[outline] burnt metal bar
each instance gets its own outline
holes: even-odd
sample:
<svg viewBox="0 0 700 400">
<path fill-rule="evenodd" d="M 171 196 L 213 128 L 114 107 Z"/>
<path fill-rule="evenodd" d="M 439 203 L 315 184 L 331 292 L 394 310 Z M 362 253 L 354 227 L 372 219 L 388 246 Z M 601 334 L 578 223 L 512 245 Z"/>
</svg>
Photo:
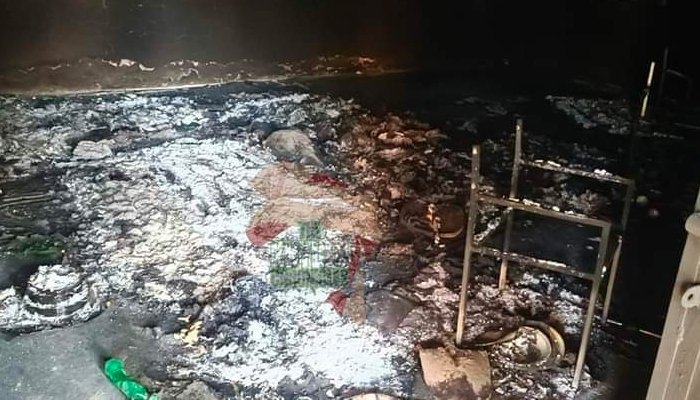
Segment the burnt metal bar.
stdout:
<svg viewBox="0 0 700 400">
<path fill-rule="evenodd" d="M 542 161 L 523 160 L 522 165 L 535 168 L 551 171 L 564 173 L 603 181 L 626 185 L 632 184 L 634 181 L 630 179 L 614 175 L 600 174 L 593 172 L 557 165 L 553 165 L 549 163 Z"/>
<path fill-rule="evenodd" d="M 634 194 L 635 189 L 635 182 L 631 180 L 631 183 L 627 185 L 627 189 L 625 197 L 625 202 L 621 222 L 622 231 L 626 230 L 627 225 L 629 218 L 631 208 L 632 198 Z"/>
<path fill-rule="evenodd" d="M 584 272 L 577 270 L 573 267 L 563 263 L 544 259 L 537 258 L 512 252 L 503 252 L 497 249 L 486 247 L 473 247 L 472 251 L 484 255 L 502 259 L 507 259 L 522 265 L 526 265 L 564 274 L 586 280 L 593 281 L 595 278 L 594 274 Z"/>
<path fill-rule="evenodd" d="M 661 68 L 661 72 L 659 78 L 659 83 L 657 91 L 658 98 L 661 99 L 662 97 L 668 74 L 682 79 L 686 81 L 687 85 L 686 92 L 686 99 L 688 100 L 691 98 L 693 86 L 693 79 L 689 76 L 683 73 L 673 69 L 669 68 L 668 58 L 669 52 L 669 48 L 665 48 Z"/>
<path fill-rule="evenodd" d="M 686 99 L 690 99 L 692 95 L 693 86 L 694 82 L 692 78 L 687 75 L 675 70 L 671 69 L 667 69 L 665 74 L 669 74 L 685 80 L 687 85 L 686 92 Z"/>
<path fill-rule="evenodd" d="M 625 325 L 621 322 L 608 318 L 606 323 L 620 327 L 631 329 L 641 334 L 658 339 L 662 339 L 662 335 L 639 328 L 631 326 L 627 326 Z"/>
<path fill-rule="evenodd" d="M 610 305 L 611 303 L 613 290 L 619 262 L 623 239 L 622 236 L 619 236 L 617 245 L 612 259 L 611 268 L 608 280 L 602 316 L 602 323 L 605 324 L 608 319 Z"/>
<path fill-rule="evenodd" d="M 622 233 L 618 237 L 618 241 L 611 263 L 610 273 L 608 278 L 604 303 L 602 318 L 603 324 L 607 322 L 615 284 L 623 242 L 623 237 L 628 223 L 632 200 L 635 188 L 635 184 L 633 180 L 627 187 L 625 198 L 625 202 L 621 222 Z"/>
<path fill-rule="evenodd" d="M 535 214 L 585 225 L 600 227 L 611 226 L 610 222 L 585 216 L 580 214 L 552 210 L 536 205 L 523 203 L 513 199 L 504 199 L 487 195 L 479 195 L 479 200 L 481 201 L 499 206 L 508 207 L 518 210 L 529 212 Z"/>
<path fill-rule="evenodd" d="M 668 69 L 668 61 L 669 49 L 667 46 L 664 50 L 664 52 L 662 60 L 661 71 L 658 88 L 657 94 L 659 99 L 663 98 L 662 97 L 666 79 L 666 73 Z"/>
<path fill-rule="evenodd" d="M 457 346 L 461 346 L 463 338 L 467 298 L 467 292 L 469 281 L 470 266 L 473 242 L 474 231 L 477 217 L 478 199 L 478 194 L 480 182 L 480 145 L 474 145 L 472 149 L 471 184 L 470 188 L 469 207 L 463 264 L 463 270 L 460 294 L 460 300 L 458 312 L 458 317 L 455 342 Z"/>
<path fill-rule="evenodd" d="M 694 125 L 689 124 L 680 122 L 676 122 L 672 124 L 678 127 L 691 130 L 700 131 L 700 126 Z"/>
<path fill-rule="evenodd" d="M 644 90 L 644 94 L 642 102 L 640 115 L 640 119 L 645 119 L 649 100 L 651 84 L 652 84 L 653 76 L 655 67 L 655 63 L 653 60 L 650 64 L 649 71 L 647 79 L 646 86 Z"/>
<path fill-rule="evenodd" d="M 516 125 L 514 158 L 512 170 L 510 194 L 509 195 L 510 198 L 517 198 L 519 176 L 519 172 L 522 156 L 522 141 L 523 123 L 522 119 L 518 119 Z M 503 253 L 507 253 L 509 251 L 514 219 L 514 213 L 512 208 L 508 208 L 510 211 L 507 217 L 506 227 L 503 245 Z M 501 265 L 499 277 L 499 289 L 504 289 L 506 285 L 508 268 L 508 258 L 504 256 L 501 260 Z"/>
<path fill-rule="evenodd" d="M 585 361 L 595 310 L 598 293 L 602 277 L 602 270 L 604 265 L 607 248 L 606 243 L 608 243 L 611 229 L 610 225 L 602 226 L 602 233 L 599 248 L 596 269 L 590 295 L 588 307 L 583 327 L 582 337 L 577 359 L 572 386 L 576 390 L 579 385 Z"/>
</svg>

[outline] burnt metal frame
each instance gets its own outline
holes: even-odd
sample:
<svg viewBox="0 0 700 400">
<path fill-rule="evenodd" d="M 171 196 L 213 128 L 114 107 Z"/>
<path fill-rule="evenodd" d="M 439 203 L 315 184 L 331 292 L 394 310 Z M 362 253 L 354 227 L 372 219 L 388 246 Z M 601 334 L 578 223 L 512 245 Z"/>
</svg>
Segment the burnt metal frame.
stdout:
<svg viewBox="0 0 700 400">
<path fill-rule="evenodd" d="M 690 99 L 692 94 L 694 81 L 691 77 L 676 70 L 669 68 L 668 64 L 669 48 L 667 47 L 664 51 L 662 62 L 659 85 L 658 88 L 658 98 L 662 99 L 664 87 L 667 80 L 667 75 L 675 76 L 684 80 L 687 84 L 686 89 L 686 100 Z M 651 87 L 651 75 L 653 72 L 653 68 L 647 81 L 647 88 Z"/>
<path fill-rule="evenodd" d="M 612 263 L 604 301 L 602 320 L 606 324 L 621 250 L 623 234 L 618 236 L 612 260 L 606 259 L 612 228 L 619 228 L 624 233 L 629 215 L 635 184 L 634 180 L 610 174 L 601 174 L 539 161 L 528 161 L 523 158 L 522 148 L 523 124 L 521 118 L 516 123 L 515 142 L 515 151 L 509 198 L 504 199 L 480 193 L 480 162 L 481 150 L 479 144 L 472 147 L 471 183 L 465 249 L 456 336 L 456 344 L 460 346 L 463 338 L 471 258 L 472 252 L 501 259 L 499 289 L 505 288 L 509 261 L 564 274 L 592 282 L 592 286 L 584 323 L 581 342 L 577 358 L 573 382 L 573 387 L 578 388 L 583 370 L 599 289 L 605 273 L 605 264 Z M 543 207 L 539 204 L 526 202 L 517 198 L 519 175 L 521 167 L 531 167 L 594 179 L 627 187 L 622 218 L 619 225 L 605 220 L 571 212 L 564 212 Z M 563 263 L 509 252 L 514 214 L 516 210 L 584 225 L 601 228 L 601 233 L 595 272 L 591 274 L 576 269 Z M 485 234 L 475 242 L 474 238 L 479 202 L 507 208 L 504 212 L 506 226 L 502 251 L 482 245 L 495 229 Z"/>
</svg>

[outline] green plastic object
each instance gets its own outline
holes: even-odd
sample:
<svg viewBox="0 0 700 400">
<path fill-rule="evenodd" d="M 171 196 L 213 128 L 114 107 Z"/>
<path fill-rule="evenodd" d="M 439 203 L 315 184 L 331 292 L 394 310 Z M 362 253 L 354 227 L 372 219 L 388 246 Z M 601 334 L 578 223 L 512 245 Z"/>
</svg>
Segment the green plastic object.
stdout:
<svg viewBox="0 0 700 400">
<path fill-rule="evenodd" d="M 104 372 L 111 382 L 130 400 L 159 400 L 158 396 L 155 394 L 149 394 L 146 388 L 135 380 L 125 371 L 123 361 L 113 358 L 106 361 L 104 367 Z"/>
</svg>

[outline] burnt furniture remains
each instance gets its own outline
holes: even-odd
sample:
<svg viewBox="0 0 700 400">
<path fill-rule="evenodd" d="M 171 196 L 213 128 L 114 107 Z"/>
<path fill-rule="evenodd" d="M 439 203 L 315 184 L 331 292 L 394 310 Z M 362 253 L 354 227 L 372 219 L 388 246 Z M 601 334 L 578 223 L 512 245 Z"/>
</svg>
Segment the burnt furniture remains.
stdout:
<svg viewBox="0 0 700 400">
<path fill-rule="evenodd" d="M 556 163 L 530 159 L 522 152 L 523 134 L 523 120 L 517 120 L 515 136 L 515 147 L 509 198 L 503 198 L 485 193 L 480 186 L 480 167 L 481 149 L 478 144 L 472 147 L 471 186 L 469 198 L 467 227 L 462 280 L 456 335 L 456 345 L 462 345 L 465 323 L 467 299 L 472 254 L 476 253 L 501 259 L 499 282 L 499 289 L 506 288 L 509 262 L 547 270 L 575 277 L 592 283 L 573 380 L 573 387 L 577 388 L 580 382 L 600 288 L 606 274 L 609 269 L 601 320 L 606 324 L 618 266 L 624 233 L 630 210 L 635 184 L 633 180 L 598 170 L 592 172 L 560 165 Z M 620 220 L 613 222 L 605 219 L 571 211 L 561 210 L 557 207 L 549 207 L 518 197 L 518 186 L 520 173 L 523 168 L 531 168 L 556 172 L 625 187 L 624 206 Z M 593 273 L 583 271 L 579 268 L 554 260 L 538 258 L 510 251 L 514 215 L 515 211 L 523 212 L 600 229 L 600 238 L 595 269 Z M 505 208 L 498 224 L 491 224 L 485 233 L 475 234 L 476 223 L 480 210 L 485 204 Z M 502 249 L 486 246 L 486 240 L 494 234 L 504 222 L 505 226 Z"/>
</svg>

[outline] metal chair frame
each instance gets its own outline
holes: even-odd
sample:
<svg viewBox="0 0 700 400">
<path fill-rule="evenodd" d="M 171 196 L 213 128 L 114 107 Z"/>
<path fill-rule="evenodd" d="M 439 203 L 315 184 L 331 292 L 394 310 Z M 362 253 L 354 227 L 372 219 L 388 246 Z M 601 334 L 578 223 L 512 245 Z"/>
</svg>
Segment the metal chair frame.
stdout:
<svg viewBox="0 0 700 400">
<path fill-rule="evenodd" d="M 586 280 L 592 283 L 574 375 L 573 387 L 578 388 L 582 373 L 593 321 L 598 293 L 606 271 L 605 266 L 610 264 L 610 274 L 607 285 L 602 316 L 603 324 L 607 321 L 622 245 L 622 240 L 629 216 L 631 201 L 635 188 L 634 180 L 610 174 L 601 174 L 540 161 L 530 161 L 525 159 L 522 152 L 523 130 L 523 123 L 520 118 L 516 124 L 514 157 L 509 198 L 505 199 L 480 193 L 480 164 L 481 150 L 479 144 L 472 147 L 471 188 L 469 197 L 467 229 L 456 336 L 456 345 L 461 345 L 463 338 L 470 270 L 471 255 L 476 253 L 501 259 L 499 282 L 499 289 L 505 288 L 510 261 L 563 274 Z M 518 198 L 518 185 L 520 170 L 524 167 L 553 171 L 596 180 L 602 182 L 626 186 L 626 194 L 622 218 L 618 223 L 571 212 L 545 207 Z M 600 243 L 594 273 L 587 273 L 560 262 L 515 253 L 509 251 L 513 226 L 513 217 L 516 210 L 583 225 L 601 228 Z M 505 221 L 506 226 L 502 250 L 484 246 L 485 241 L 498 229 L 492 229 L 475 240 L 476 222 L 480 204 L 489 204 L 506 208 L 500 222 Z M 607 257 L 612 228 L 619 228 L 622 233 L 617 238 L 617 242 L 611 258 Z"/>
</svg>

